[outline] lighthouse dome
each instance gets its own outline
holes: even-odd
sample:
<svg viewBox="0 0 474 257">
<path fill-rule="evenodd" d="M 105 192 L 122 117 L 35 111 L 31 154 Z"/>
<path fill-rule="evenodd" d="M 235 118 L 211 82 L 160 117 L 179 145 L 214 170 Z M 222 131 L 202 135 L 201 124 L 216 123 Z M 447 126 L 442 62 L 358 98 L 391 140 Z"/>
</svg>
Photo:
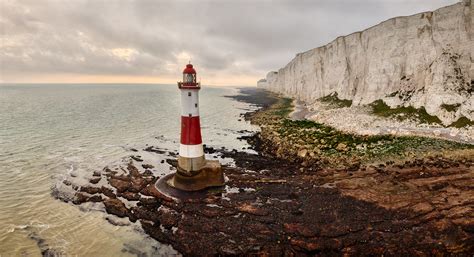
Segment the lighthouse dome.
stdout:
<svg viewBox="0 0 474 257">
<path fill-rule="evenodd" d="M 195 69 L 194 69 L 192 64 L 187 64 L 185 69 L 183 71 L 184 74 L 196 74 L 196 73 Z"/>
</svg>

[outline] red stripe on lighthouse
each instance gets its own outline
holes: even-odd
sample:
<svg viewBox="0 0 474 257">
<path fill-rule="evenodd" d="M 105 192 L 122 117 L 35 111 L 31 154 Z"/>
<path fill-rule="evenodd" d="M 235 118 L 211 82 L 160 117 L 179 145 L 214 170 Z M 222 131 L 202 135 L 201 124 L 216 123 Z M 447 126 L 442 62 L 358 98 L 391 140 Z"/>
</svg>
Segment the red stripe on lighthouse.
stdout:
<svg viewBox="0 0 474 257">
<path fill-rule="evenodd" d="M 199 116 L 189 117 L 185 116 L 181 116 L 181 144 L 190 145 L 202 144 L 202 141 L 200 127 L 200 121 Z"/>
</svg>

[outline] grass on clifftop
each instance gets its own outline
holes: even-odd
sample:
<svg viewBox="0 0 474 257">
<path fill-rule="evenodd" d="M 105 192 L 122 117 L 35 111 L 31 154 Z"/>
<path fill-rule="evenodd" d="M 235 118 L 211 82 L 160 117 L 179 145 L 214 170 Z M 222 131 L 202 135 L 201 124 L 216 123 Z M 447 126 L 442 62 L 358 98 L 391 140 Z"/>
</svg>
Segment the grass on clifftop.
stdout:
<svg viewBox="0 0 474 257">
<path fill-rule="evenodd" d="M 288 113 L 291 112 L 292 104 L 291 99 L 285 98 L 280 100 L 268 109 L 257 115 L 253 120 L 262 126 L 261 136 L 267 143 L 267 150 L 271 151 L 278 156 L 285 158 L 305 159 L 326 159 L 327 166 L 346 166 L 354 162 L 360 162 L 367 163 L 379 160 L 401 159 L 431 152 L 437 154 L 444 150 L 461 149 L 474 149 L 474 145 L 463 144 L 445 140 L 424 137 L 383 135 L 365 136 L 345 133 L 326 125 L 308 120 L 288 120 Z"/>
</svg>

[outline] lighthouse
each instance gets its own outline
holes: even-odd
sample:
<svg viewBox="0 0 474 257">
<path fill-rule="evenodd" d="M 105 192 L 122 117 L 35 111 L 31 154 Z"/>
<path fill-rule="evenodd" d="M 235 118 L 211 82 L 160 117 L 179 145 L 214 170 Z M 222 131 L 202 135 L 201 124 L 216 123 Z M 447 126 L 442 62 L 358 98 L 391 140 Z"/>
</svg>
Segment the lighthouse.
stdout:
<svg viewBox="0 0 474 257">
<path fill-rule="evenodd" d="M 196 79 L 196 72 L 192 64 L 188 63 L 183 71 L 183 78 L 182 82 L 178 82 L 178 87 L 180 91 L 181 105 L 181 128 L 179 152 L 177 171 L 167 182 L 171 187 L 186 191 L 196 191 L 204 189 L 208 187 L 220 186 L 224 185 L 224 177 L 221 166 L 218 161 L 212 160 L 206 160 L 204 154 L 201 133 L 199 110 L 199 92 L 201 86 Z"/>
</svg>

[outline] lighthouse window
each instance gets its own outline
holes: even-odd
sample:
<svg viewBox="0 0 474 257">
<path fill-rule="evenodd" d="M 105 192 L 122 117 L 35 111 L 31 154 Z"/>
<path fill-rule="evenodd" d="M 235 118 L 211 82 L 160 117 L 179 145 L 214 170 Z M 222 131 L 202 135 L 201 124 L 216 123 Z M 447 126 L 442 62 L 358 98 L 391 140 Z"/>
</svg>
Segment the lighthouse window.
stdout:
<svg viewBox="0 0 474 257">
<path fill-rule="evenodd" d="M 195 103 L 195 107 L 198 107 L 198 105 L 199 104 Z"/>
<path fill-rule="evenodd" d="M 193 74 L 184 74 L 184 82 L 186 83 L 190 83 L 194 82 L 194 78 Z"/>
<path fill-rule="evenodd" d="M 191 92 L 188 92 L 188 96 L 191 96 Z"/>
</svg>

